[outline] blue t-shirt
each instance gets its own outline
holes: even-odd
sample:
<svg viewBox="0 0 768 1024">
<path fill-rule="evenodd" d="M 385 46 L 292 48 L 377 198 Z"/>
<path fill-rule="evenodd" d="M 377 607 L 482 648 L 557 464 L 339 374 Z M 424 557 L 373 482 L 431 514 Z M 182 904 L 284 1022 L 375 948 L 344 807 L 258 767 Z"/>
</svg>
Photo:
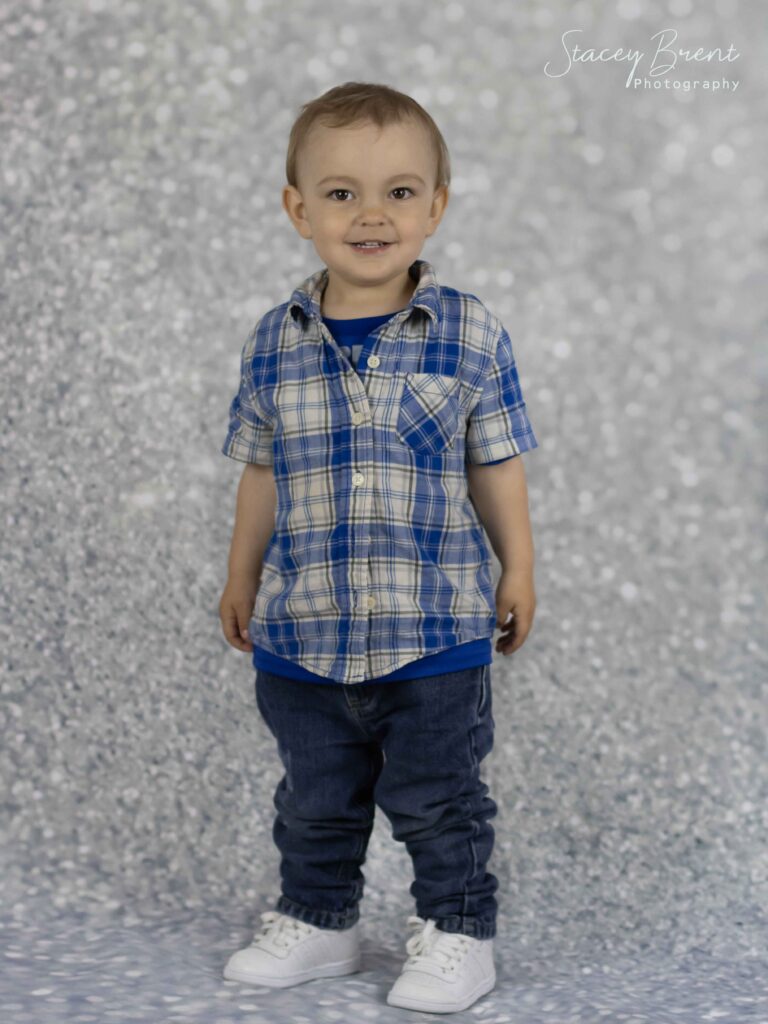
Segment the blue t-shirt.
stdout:
<svg viewBox="0 0 768 1024">
<path fill-rule="evenodd" d="M 491 638 L 482 638 L 458 645 L 409 663 L 387 675 L 365 680 L 365 683 L 394 681 L 436 675 L 492 663 Z M 344 354 L 356 370 L 363 344 L 369 334 L 389 320 L 396 312 L 381 315 L 347 319 L 323 317 L 323 321 Z M 253 647 L 253 666 L 270 673 L 302 681 L 334 684 L 335 680 L 318 675 L 287 659 L 281 658 L 262 648 Z"/>
</svg>

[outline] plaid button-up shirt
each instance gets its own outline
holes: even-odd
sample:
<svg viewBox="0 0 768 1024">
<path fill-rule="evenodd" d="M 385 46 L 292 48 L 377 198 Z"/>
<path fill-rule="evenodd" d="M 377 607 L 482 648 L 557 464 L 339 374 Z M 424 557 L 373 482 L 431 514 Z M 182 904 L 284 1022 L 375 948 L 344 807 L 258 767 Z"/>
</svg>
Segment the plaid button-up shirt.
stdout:
<svg viewBox="0 0 768 1024">
<path fill-rule="evenodd" d="M 329 271 L 320 269 L 295 289 L 288 301 L 268 311 L 253 328 L 242 349 L 240 386 L 229 408 L 229 426 L 222 453 L 236 460 L 273 465 L 277 499 L 274 530 L 264 554 L 261 580 L 248 630 L 252 643 L 324 677 L 350 685 L 383 676 L 411 662 L 453 646 L 493 635 L 496 617 L 489 553 L 479 517 L 468 493 L 467 461 L 482 464 L 514 456 L 537 446 L 520 387 L 510 337 L 500 322 L 475 295 L 438 284 L 433 265 L 419 258 L 408 269 L 417 284 L 409 304 L 366 338 L 356 372 L 322 321 L 320 300 Z"/>
</svg>

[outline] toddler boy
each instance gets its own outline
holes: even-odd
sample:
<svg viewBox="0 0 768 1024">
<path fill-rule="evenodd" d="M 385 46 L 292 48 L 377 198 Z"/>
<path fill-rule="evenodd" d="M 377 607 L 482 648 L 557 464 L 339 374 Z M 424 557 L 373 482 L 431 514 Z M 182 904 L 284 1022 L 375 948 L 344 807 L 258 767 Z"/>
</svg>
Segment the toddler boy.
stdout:
<svg viewBox="0 0 768 1024">
<path fill-rule="evenodd" d="M 231 955 L 223 974 L 229 979 L 279 987 L 360 970 L 358 925 L 365 856 L 378 805 L 414 861 L 416 915 L 408 917 L 407 960 L 387 999 L 390 1005 L 440 1013 L 465 1009 L 493 988 L 498 880 L 486 868 L 493 848 L 496 805 L 480 775 L 480 762 L 492 750 L 491 640 L 495 624 L 503 630 L 495 648 L 507 656 L 523 644 L 534 615 L 533 550 L 521 453 L 537 446 L 520 388 L 510 337 L 477 296 L 439 283 L 433 266 L 418 255 L 444 215 L 450 178 L 448 149 L 432 118 L 414 99 L 383 85 L 349 82 L 304 105 L 290 135 L 282 203 L 299 235 L 310 240 L 324 265 L 258 321 L 243 347 L 239 390 L 232 401 L 223 454 L 246 463 L 240 483 L 226 585 L 219 608 L 227 642 L 253 656 L 257 706 L 274 737 L 285 773 L 276 790 L 273 837 L 281 855 L 282 893 L 250 946 Z M 483 526 L 502 566 L 494 594 Z"/>
</svg>

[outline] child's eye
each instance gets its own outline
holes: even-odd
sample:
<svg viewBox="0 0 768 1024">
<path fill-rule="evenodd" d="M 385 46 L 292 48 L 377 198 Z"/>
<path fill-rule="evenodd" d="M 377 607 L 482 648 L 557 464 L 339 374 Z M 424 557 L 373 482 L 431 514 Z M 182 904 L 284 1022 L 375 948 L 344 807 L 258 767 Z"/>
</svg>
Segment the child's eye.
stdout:
<svg viewBox="0 0 768 1024">
<path fill-rule="evenodd" d="M 394 192 L 409 192 L 413 195 L 414 194 L 412 190 L 408 187 L 406 186 L 399 186 L 392 190 Z"/>
<path fill-rule="evenodd" d="M 338 193 L 349 193 L 349 190 L 338 188 L 340 189 L 335 189 L 328 193 L 328 196 L 334 196 Z"/>
</svg>

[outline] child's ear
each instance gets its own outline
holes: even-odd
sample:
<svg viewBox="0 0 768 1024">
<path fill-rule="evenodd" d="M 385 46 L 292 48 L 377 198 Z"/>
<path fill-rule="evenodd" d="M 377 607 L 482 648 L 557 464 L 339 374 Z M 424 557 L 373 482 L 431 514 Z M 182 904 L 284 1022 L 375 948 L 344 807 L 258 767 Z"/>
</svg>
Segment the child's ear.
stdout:
<svg viewBox="0 0 768 1024">
<path fill-rule="evenodd" d="M 311 238 L 311 229 L 306 217 L 303 199 L 300 192 L 294 186 L 286 185 L 282 191 L 282 203 L 283 207 L 297 231 L 302 237 L 307 239 Z"/>
<path fill-rule="evenodd" d="M 441 220 L 447 206 L 449 195 L 449 189 L 447 185 L 441 185 L 435 190 L 430 211 L 430 230 L 426 233 L 430 235 L 435 231 Z"/>
</svg>

